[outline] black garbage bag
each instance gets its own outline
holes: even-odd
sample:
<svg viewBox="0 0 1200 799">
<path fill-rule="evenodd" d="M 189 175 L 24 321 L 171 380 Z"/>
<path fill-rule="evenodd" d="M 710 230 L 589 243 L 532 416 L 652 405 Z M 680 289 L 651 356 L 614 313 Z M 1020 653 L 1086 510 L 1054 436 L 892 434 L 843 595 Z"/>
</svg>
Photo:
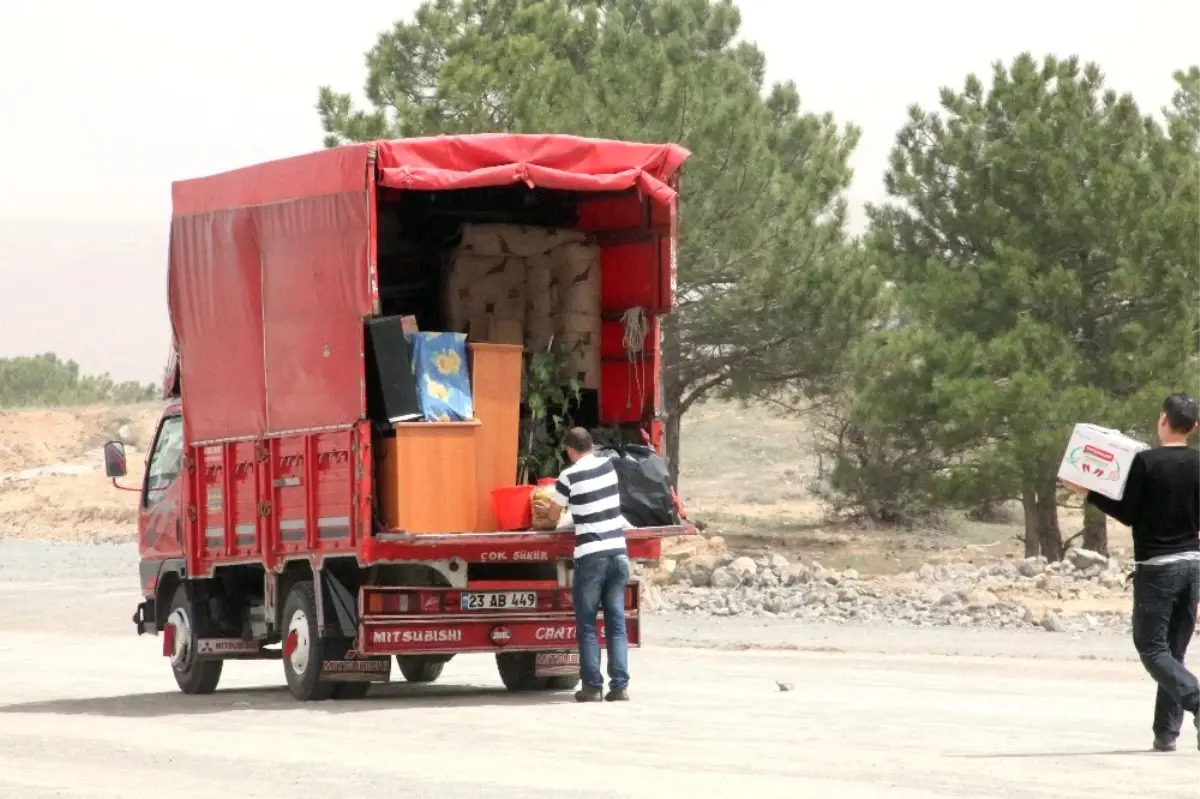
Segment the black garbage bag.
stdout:
<svg viewBox="0 0 1200 799">
<path fill-rule="evenodd" d="M 597 450 L 597 455 L 612 460 L 618 476 L 621 511 L 627 523 L 634 528 L 667 526 L 679 523 L 670 485 L 667 465 L 664 459 L 649 447 L 638 445 L 625 445 L 618 447 L 605 447 Z"/>
</svg>

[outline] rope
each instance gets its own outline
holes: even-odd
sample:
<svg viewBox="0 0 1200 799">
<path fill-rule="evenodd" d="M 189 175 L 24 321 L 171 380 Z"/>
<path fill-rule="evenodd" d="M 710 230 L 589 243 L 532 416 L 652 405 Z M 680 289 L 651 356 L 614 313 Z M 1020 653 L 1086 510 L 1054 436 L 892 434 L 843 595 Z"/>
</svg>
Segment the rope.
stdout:
<svg viewBox="0 0 1200 799">
<path fill-rule="evenodd" d="M 621 322 L 624 328 L 623 343 L 627 358 L 629 374 L 629 380 L 627 384 L 627 398 L 626 409 L 632 408 L 632 393 L 636 382 L 638 396 L 644 400 L 644 377 L 643 372 L 644 364 L 639 364 L 635 371 L 635 362 L 639 362 L 648 328 L 644 307 L 635 307 L 627 310 L 622 315 Z"/>
</svg>

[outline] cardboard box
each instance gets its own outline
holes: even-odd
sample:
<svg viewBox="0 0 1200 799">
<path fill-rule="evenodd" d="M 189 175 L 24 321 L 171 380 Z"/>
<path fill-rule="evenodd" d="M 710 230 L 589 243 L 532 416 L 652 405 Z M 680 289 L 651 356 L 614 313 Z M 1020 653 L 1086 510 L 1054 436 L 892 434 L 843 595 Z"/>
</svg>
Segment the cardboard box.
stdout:
<svg viewBox="0 0 1200 799">
<path fill-rule="evenodd" d="M 524 333 L 522 323 L 518 321 L 501 318 L 490 314 L 471 319 L 469 326 L 469 337 L 471 341 L 486 343 L 513 345 L 521 346 L 524 342 Z"/>
<path fill-rule="evenodd" d="M 1148 448 L 1147 444 L 1124 435 L 1117 431 L 1089 424 L 1076 424 L 1058 471 L 1059 478 L 1119 501 L 1123 496 L 1127 478 L 1134 456 L 1139 452 Z"/>
</svg>

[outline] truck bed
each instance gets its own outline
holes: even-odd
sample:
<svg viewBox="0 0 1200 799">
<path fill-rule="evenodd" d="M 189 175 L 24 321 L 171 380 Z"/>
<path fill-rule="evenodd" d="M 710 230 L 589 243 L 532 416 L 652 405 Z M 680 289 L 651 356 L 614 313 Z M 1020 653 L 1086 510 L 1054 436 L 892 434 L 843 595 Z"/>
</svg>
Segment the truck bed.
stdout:
<svg viewBox="0 0 1200 799">
<path fill-rule="evenodd" d="M 573 557 L 573 532 L 475 532 L 423 534 L 419 531 L 383 530 L 374 522 L 372 491 L 372 455 L 369 423 L 361 423 L 349 429 L 324 431 L 278 438 L 195 445 L 184 459 L 194 501 L 184 512 L 185 535 L 190 537 L 188 571 L 195 576 L 209 575 L 220 565 L 261 562 L 269 569 L 288 559 L 356 555 L 361 564 L 459 559 L 468 563 L 548 563 Z M 662 537 L 687 534 L 683 526 L 633 529 L 626 533 L 630 555 L 633 559 L 658 559 Z"/>
</svg>

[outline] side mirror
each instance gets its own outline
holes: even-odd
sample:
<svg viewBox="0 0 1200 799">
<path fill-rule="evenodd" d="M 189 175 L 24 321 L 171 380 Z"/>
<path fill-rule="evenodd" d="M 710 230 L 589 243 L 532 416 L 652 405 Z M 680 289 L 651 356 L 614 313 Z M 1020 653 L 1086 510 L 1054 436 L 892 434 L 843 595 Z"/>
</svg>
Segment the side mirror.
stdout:
<svg viewBox="0 0 1200 799">
<path fill-rule="evenodd" d="M 106 476 L 111 479 L 127 476 L 127 464 L 125 446 L 121 441 L 110 441 L 105 444 L 103 450 Z"/>
</svg>

